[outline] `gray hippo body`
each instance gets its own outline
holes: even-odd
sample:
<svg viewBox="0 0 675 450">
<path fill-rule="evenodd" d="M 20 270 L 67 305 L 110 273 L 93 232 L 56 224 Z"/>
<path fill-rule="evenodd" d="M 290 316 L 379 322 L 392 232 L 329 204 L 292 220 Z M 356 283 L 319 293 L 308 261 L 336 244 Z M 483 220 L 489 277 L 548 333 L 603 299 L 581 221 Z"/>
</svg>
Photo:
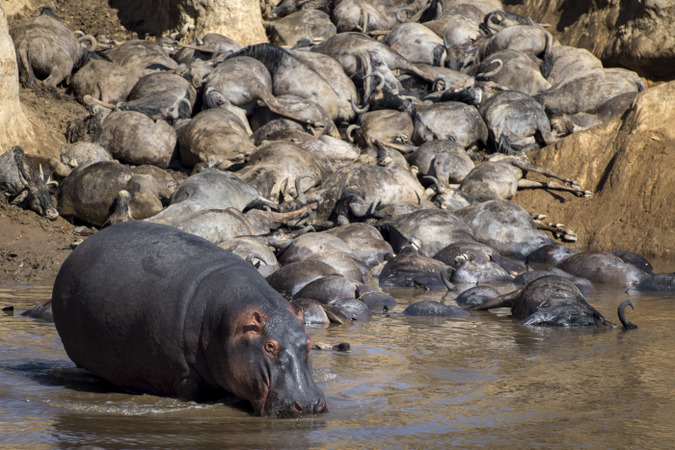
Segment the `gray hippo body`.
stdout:
<svg viewBox="0 0 675 450">
<path fill-rule="evenodd" d="M 114 384 L 127 390 L 196 400 L 224 398 L 228 393 L 251 403 L 254 414 L 286 417 L 320 412 L 326 410 L 324 395 L 311 378 L 309 350 L 311 341 L 304 331 L 302 318 L 297 316 L 284 298 L 274 290 L 252 266 L 239 257 L 198 237 L 164 225 L 142 222 L 126 222 L 106 228 L 84 241 L 64 262 L 55 281 L 52 297 L 54 321 L 68 355 L 75 363 Z"/>
</svg>

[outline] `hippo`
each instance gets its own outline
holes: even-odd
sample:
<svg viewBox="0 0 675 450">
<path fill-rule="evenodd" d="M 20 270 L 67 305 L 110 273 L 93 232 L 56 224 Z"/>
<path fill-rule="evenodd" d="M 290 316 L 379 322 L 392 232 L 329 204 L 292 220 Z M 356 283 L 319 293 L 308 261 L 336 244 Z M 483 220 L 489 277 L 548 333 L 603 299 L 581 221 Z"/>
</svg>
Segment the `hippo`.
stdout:
<svg viewBox="0 0 675 450">
<path fill-rule="evenodd" d="M 216 400 L 232 395 L 250 404 L 252 413 L 261 416 L 294 417 L 327 411 L 325 396 L 312 379 L 310 357 L 311 339 L 305 332 L 302 314 L 297 314 L 288 302 L 269 285 L 253 266 L 238 256 L 199 237 L 165 225 L 139 221 L 114 224 L 98 232 L 80 244 L 64 262 L 55 280 L 52 297 L 54 323 L 69 357 L 79 366 L 125 390 L 197 401 Z"/>
</svg>

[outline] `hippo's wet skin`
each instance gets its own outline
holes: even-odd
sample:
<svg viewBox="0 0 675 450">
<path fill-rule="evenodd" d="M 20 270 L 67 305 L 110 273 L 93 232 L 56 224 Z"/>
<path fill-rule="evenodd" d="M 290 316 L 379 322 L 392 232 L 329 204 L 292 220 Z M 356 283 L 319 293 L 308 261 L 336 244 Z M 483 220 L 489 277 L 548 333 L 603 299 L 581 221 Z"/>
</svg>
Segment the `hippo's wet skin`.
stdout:
<svg viewBox="0 0 675 450">
<path fill-rule="evenodd" d="M 86 240 L 66 259 L 55 281 L 52 299 L 54 321 L 69 357 L 78 365 L 126 390 L 198 400 L 224 398 L 228 393 L 249 402 L 257 415 L 287 417 L 318 413 L 326 410 L 324 395 L 312 379 L 310 367 L 310 339 L 304 331 L 302 318 L 295 315 L 287 300 L 277 293 L 251 265 L 239 257 L 203 239 L 168 226 L 143 222 L 127 222 L 106 228 Z"/>
</svg>

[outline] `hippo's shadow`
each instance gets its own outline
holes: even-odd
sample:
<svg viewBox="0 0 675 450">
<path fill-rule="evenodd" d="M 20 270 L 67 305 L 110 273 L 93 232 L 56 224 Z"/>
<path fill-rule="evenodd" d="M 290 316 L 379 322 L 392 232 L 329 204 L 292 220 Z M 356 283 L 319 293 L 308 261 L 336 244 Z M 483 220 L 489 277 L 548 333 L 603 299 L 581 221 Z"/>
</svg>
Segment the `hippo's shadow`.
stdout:
<svg viewBox="0 0 675 450">
<path fill-rule="evenodd" d="M 143 392 L 123 389 L 101 378 L 87 370 L 73 365 L 65 365 L 61 363 L 33 361 L 2 367 L 6 370 L 30 379 L 44 386 L 61 387 L 80 392 L 103 394 L 114 394 L 143 395 Z M 218 396 L 214 394 L 212 398 L 199 400 L 199 403 L 208 404 L 221 404 L 250 414 L 254 413 L 249 403 L 230 395 L 223 396 L 224 392 L 218 392 Z"/>
<path fill-rule="evenodd" d="M 47 386 L 63 387 L 77 391 L 97 393 L 123 393 L 125 391 L 97 376 L 85 369 L 79 368 L 73 365 L 65 365 L 61 363 L 32 361 L 19 364 L 6 366 L 5 369 L 16 374 L 33 380 L 40 384 Z"/>
</svg>

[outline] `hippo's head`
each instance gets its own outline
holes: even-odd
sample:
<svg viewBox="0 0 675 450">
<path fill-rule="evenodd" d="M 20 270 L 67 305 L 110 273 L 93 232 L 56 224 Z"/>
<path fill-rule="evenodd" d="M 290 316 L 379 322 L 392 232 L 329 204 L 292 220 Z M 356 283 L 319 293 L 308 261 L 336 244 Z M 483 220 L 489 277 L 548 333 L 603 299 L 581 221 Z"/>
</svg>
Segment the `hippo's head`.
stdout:
<svg viewBox="0 0 675 450">
<path fill-rule="evenodd" d="M 324 394 L 312 379 L 310 358 L 311 338 L 304 332 L 304 320 L 291 312 L 290 305 L 288 310 L 284 309 L 281 313 L 277 310 L 272 315 L 256 310 L 248 310 L 241 314 L 231 328 L 228 343 L 226 367 L 221 371 L 225 376 L 224 382 L 230 392 L 242 399 L 248 400 L 251 404 L 255 414 L 263 416 L 294 417 L 310 414 L 316 414 L 327 410 Z"/>
</svg>

